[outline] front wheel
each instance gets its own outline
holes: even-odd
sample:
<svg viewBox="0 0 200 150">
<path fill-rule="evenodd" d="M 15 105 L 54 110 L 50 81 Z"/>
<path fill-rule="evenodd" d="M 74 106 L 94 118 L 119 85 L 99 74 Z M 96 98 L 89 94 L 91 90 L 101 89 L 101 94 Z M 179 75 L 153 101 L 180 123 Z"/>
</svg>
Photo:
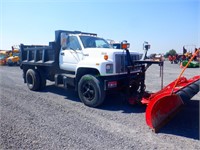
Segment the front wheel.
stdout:
<svg viewBox="0 0 200 150">
<path fill-rule="evenodd" d="M 78 84 L 78 91 L 79 97 L 84 104 L 90 107 L 96 107 L 102 104 L 104 100 L 105 96 L 105 91 L 103 89 L 103 85 L 100 79 L 98 79 L 92 75 L 84 75 L 80 80 Z"/>
<path fill-rule="evenodd" d="M 20 61 L 17 61 L 16 64 L 18 67 L 20 65 Z"/>
</svg>

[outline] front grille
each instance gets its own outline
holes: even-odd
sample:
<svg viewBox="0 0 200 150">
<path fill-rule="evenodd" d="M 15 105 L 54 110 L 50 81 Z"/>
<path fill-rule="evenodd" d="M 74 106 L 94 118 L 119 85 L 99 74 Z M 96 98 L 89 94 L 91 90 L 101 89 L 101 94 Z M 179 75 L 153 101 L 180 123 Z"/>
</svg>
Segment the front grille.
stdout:
<svg viewBox="0 0 200 150">
<path fill-rule="evenodd" d="M 127 67 L 128 63 L 127 56 L 124 54 L 117 54 L 115 55 L 116 69 L 116 73 L 122 73 L 127 72 Z M 133 62 L 140 59 L 139 56 L 139 54 L 133 54 L 135 55 L 131 55 L 131 60 L 132 58 Z M 135 66 L 135 67 L 130 70 L 132 71 L 136 71 L 141 69 L 141 67 L 139 66 Z"/>
</svg>

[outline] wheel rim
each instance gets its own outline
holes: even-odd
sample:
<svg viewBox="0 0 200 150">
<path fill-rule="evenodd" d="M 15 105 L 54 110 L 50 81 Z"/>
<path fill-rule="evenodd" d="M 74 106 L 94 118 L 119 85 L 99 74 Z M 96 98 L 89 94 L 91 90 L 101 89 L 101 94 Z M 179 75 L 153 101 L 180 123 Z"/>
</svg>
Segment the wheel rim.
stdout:
<svg viewBox="0 0 200 150">
<path fill-rule="evenodd" d="M 29 74 L 27 77 L 27 82 L 29 86 L 33 86 L 33 77 Z"/>
<path fill-rule="evenodd" d="M 95 90 L 93 86 L 89 83 L 85 83 L 84 85 L 83 83 L 82 90 L 82 94 L 88 101 L 92 101 L 94 99 L 95 95 Z"/>
</svg>

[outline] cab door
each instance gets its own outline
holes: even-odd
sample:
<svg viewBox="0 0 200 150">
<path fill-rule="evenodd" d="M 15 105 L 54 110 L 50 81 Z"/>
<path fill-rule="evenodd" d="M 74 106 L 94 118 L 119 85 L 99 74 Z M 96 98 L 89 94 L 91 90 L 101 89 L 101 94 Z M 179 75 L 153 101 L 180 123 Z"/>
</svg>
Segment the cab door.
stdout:
<svg viewBox="0 0 200 150">
<path fill-rule="evenodd" d="M 73 71 L 73 73 L 76 69 L 76 67 L 80 60 L 82 60 L 83 56 L 82 53 L 82 49 L 79 42 L 77 37 L 75 36 L 68 36 L 66 39 L 66 46 L 65 48 L 61 48 L 59 59 L 60 70 L 61 69 L 69 71 Z"/>
</svg>

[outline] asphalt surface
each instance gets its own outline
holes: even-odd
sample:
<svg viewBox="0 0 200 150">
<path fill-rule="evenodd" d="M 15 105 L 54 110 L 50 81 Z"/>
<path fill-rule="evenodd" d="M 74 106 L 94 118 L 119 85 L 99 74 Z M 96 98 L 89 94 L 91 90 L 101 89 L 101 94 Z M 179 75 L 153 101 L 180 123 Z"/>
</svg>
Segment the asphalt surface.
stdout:
<svg viewBox="0 0 200 150">
<path fill-rule="evenodd" d="M 152 132 L 146 124 L 145 119 L 145 110 L 146 106 L 130 106 L 123 100 L 123 96 L 117 95 L 111 95 L 107 96 L 106 101 L 100 108 L 89 108 L 81 103 L 76 92 L 58 87 L 55 87 L 52 82 L 48 82 L 47 87 L 43 91 L 37 92 L 30 91 L 23 82 L 22 75 L 22 70 L 18 67 L 14 67 L 0 66 L 0 149 L 10 149 L 14 150 L 23 149 L 38 149 L 51 150 L 96 149 L 100 150 L 109 149 L 128 149 L 142 149 L 177 150 L 184 149 L 191 150 L 200 149 L 199 132 L 199 107 L 200 93 L 193 97 L 174 118 L 157 133 Z M 147 90 L 156 92 L 160 88 L 159 65 L 153 65 L 148 69 L 146 77 Z M 181 70 L 179 65 L 165 62 L 164 69 L 164 85 L 166 85 L 178 77 Z M 191 77 L 200 73 L 200 68 L 191 69 L 186 70 L 184 76 Z"/>
</svg>

